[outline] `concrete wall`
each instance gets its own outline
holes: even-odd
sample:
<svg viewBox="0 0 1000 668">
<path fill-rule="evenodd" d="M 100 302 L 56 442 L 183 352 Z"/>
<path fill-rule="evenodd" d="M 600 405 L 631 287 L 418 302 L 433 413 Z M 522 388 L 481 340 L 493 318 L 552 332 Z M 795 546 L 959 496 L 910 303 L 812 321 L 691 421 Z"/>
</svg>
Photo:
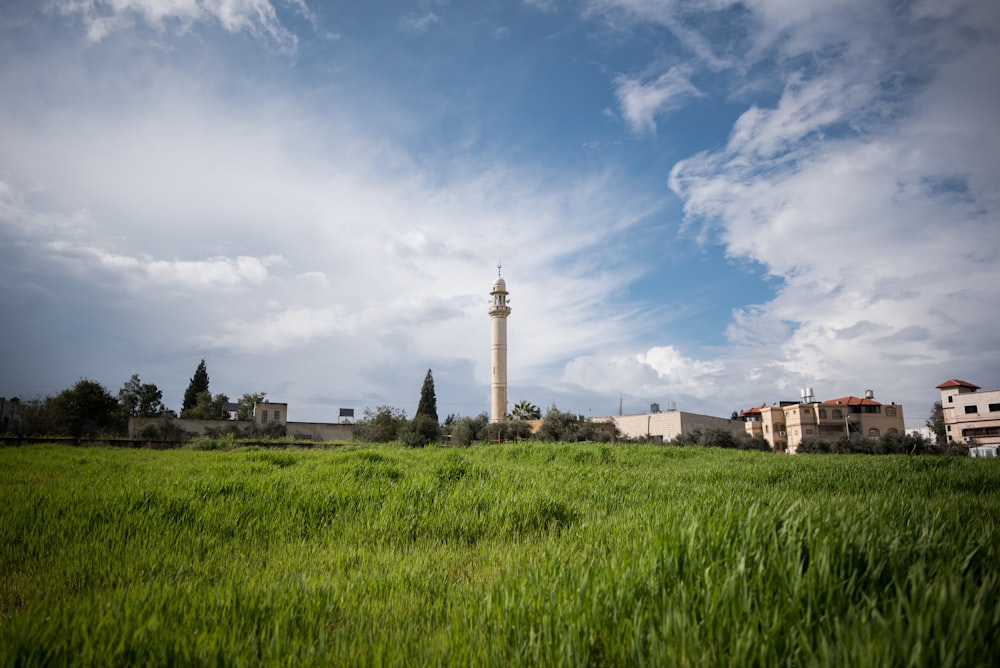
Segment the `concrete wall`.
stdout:
<svg viewBox="0 0 1000 668">
<path fill-rule="evenodd" d="M 286 432 L 288 436 L 299 439 L 306 439 L 318 441 L 351 441 L 353 437 L 353 424 L 288 422 L 286 426 Z"/>
<path fill-rule="evenodd" d="M 337 440 L 348 441 L 353 439 L 353 425 L 349 424 L 307 423 L 303 422 L 285 422 L 287 436 L 304 440 L 331 441 Z M 187 437 L 204 436 L 211 431 L 235 427 L 242 433 L 254 427 L 253 423 L 242 421 L 209 420 L 182 418 L 175 418 L 170 421 L 171 425 L 182 432 Z M 165 423 L 163 418 L 133 418 L 129 419 L 128 432 L 131 439 L 138 439 L 143 429 L 148 426 L 159 427 Z M 286 409 L 281 411 L 287 414 Z"/>
</svg>

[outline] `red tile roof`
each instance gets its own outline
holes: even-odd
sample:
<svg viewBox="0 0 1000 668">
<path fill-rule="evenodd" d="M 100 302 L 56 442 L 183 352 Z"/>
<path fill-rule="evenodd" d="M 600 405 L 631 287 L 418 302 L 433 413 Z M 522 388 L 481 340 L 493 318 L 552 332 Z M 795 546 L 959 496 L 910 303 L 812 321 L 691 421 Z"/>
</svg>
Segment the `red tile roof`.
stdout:
<svg viewBox="0 0 1000 668">
<path fill-rule="evenodd" d="M 879 406 L 883 404 L 872 399 L 855 397 L 853 395 L 841 398 L 828 400 L 821 403 L 825 405 L 864 405 Z"/>
<path fill-rule="evenodd" d="M 743 410 L 739 414 L 740 417 L 744 417 L 748 415 L 756 414 L 760 413 L 763 408 L 767 407 L 767 403 L 762 403 L 761 405 Z"/>
<path fill-rule="evenodd" d="M 981 387 L 966 381 L 955 379 L 950 379 L 936 386 L 936 389 L 944 389 L 956 387 L 965 387 L 977 390 Z"/>
</svg>

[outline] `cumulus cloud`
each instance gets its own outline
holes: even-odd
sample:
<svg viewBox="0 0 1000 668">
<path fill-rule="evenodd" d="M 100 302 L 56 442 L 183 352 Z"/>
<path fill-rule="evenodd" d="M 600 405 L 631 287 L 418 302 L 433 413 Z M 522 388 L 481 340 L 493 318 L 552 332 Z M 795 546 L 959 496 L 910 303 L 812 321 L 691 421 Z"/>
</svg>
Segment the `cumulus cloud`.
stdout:
<svg viewBox="0 0 1000 668">
<path fill-rule="evenodd" d="M 753 99 L 733 125 L 725 146 L 681 159 L 670 172 L 668 185 L 684 204 L 684 227 L 707 246 L 721 242 L 730 258 L 762 265 L 776 287 L 774 299 L 735 308 L 725 334 L 728 346 L 705 349 L 697 356 L 666 342 L 633 355 L 579 356 L 565 366 L 564 380 L 608 392 L 633 390 L 653 398 L 688 396 L 710 402 L 719 413 L 752 397 L 770 401 L 798 387 L 816 384 L 818 392 L 860 393 L 870 383 L 896 398 L 933 395 L 933 385 L 963 368 L 982 374 L 969 350 L 992 359 L 1000 352 L 989 285 L 999 285 L 1000 143 L 987 111 L 999 107 L 1000 98 L 991 82 L 999 56 L 1000 10 L 990 3 L 961 1 L 941 6 L 920 2 L 895 13 L 881 3 L 848 0 L 832 3 L 789 3 L 779 0 L 703 3 L 596 0 L 588 4 L 589 15 L 616 16 L 665 28 L 696 57 L 683 69 L 655 80 L 620 74 L 614 81 L 622 115 L 635 134 L 654 134 L 660 114 L 700 93 L 690 82 L 702 70 L 728 70 L 732 100 Z M 738 4 L 746 15 L 722 41 L 705 26 Z M 760 90 L 778 93 L 773 103 Z"/>
<path fill-rule="evenodd" d="M 672 397 L 684 396 L 704 398 L 717 392 L 725 364 L 717 360 L 706 361 L 687 357 L 671 345 L 655 346 L 635 355 L 602 356 L 579 356 L 566 364 L 562 380 L 591 390 L 611 395 L 621 393 L 634 397 Z"/>
<path fill-rule="evenodd" d="M 958 336 L 966 340 L 965 349 L 997 351 L 998 340 L 989 330 L 988 292 L 974 287 L 1000 284 L 996 259 L 1000 170 L 997 136 L 980 111 L 997 104 L 986 63 L 1000 59 L 1000 48 L 995 39 L 931 43 L 934 50 L 951 50 L 951 58 L 921 74 L 926 82 L 917 93 L 887 95 L 890 80 L 913 63 L 905 62 L 923 41 L 898 31 L 893 44 L 900 53 L 883 52 L 880 67 L 863 69 L 851 59 L 824 64 L 811 75 L 793 71 L 777 104 L 772 108 L 751 107 L 736 121 L 725 149 L 702 153 L 677 163 L 670 176 L 671 188 L 682 198 L 688 223 L 701 225 L 705 239 L 720 238 L 731 256 L 761 263 L 783 282 L 774 301 L 737 311 L 726 335 L 734 345 L 772 353 L 772 377 L 840 381 L 872 374 L 928 383 L 922 376 L 930 363 L 944 370 L 964 355 L 952 345 Z M 985 36 L 1000 26 L 995 20 L 990 26 L 964 26 Z"/>
</svg>

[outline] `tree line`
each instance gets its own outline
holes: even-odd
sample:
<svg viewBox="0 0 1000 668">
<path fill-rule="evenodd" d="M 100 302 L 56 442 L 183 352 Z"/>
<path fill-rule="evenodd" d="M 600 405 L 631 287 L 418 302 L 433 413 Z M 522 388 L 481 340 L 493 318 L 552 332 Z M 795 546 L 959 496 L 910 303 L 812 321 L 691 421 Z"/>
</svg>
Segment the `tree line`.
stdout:
<svg viewBox="0 0 1000 668">
<path fill-rule="evenodd" d="M 473 417 L 450 414 L 440 423 L 432 370 L 428 369 L 422 385 L 415 416 L 408 420 L 405 411 L 388 405 L 366 408 L 352 430 L 354 440 L 362 442 L 398 442 L 414 448 L 434 443 L 461 445 L 531 439 L 553 442 L 604 442 L 624 440 L 613 423 L 595 423 L 576 414 L 565 412 L 552 405 L 545 413 L 528 401 L 520 400 L 502 422 L 490 422 L 485 411 Z M 179 415 L 162 403 L 163 393 L 154 383 L 145 383 L 134 373 L 114 395 L 97 382 L 85 378 L 55 395 L 23 401 L 10 400 L 15 407 L 2 426 L 3 433 L 20 436 L 69 436 L 74 437 L 125 436 L 130 418 L 164 418 L 160 425 L 148 425 L 140 437 L 175 441 L 182 435 L 170 422 Z M 937 453 L 947 451 L 941 403 L 937 401 L 927 422 L 937 438 L 934 444 L 911 434 L 891 434 L 874 439 L 851 436 L 831 441 L 813 438 L 803 439 L 796 451 L 803 453 Z M 185 391 L 179 417 L 196 419 L 252 421 L 254 405 L 265 400 L 266 393 L 245 393 L 234 405 L 225 393 L 212 394 L 206 362 L 201 359 Z M 674 438 L 669 444 L 760 450 L 771 450 L 767 440 L 720 428 L 697 429 Z M 286 435 L 274 424 L 261 436 L 278 437 Z M 227 430 L 221 426 L 215 431 L 221 434 Z"/>
<path fill-rule="evenodd" d="M 267 393 L 246 393 L 237 401 L 235 410 L 229 410 L 233 405 L 225 393 L 211 395 L 210 381 L 205 360 L 201 360 L 189 382 L 179 414 L 163 404 L 163 394 L 156 384 L 143 382 L 138 374 L 133 374 L 114 395 L 99 382 L 82 377 L 74 385 L 55 394 L 27 399 L 15 398 L 9 401 L 11 407 L 2 426 L 3 433 L 25 437 L 70 436 L 75 438 L 118 437 L 127 435 L 129 418 L 163 418 L 167 425 L 172 417 L 221 420 L 232 419 L 247 421 L 252 420 L 254 403 L 263 401 Z M 145 436 L 157 437 L 163 435 L 150 433 Z"/>
</svg>

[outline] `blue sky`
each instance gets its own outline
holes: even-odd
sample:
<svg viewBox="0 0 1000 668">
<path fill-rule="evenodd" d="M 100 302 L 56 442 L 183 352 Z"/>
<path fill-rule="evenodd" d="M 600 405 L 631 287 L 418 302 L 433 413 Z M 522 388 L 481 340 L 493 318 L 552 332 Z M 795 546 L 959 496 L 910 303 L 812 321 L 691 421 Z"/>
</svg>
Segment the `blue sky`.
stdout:
<svg viewBox="0 0 1000 668">
<path fill-rule="evenodd" d="M 489 292 L 499 258 L 511 293 L 509 398 L 591 415 L 645 411 L 652 401 L 714 416 L 797 395 L 807 385 L 822 399 L 875 390 L 877 399 L 904 404 L 908 426 L 920 426 L 937 396 L 933 385 L 951 377 L 1000 388 L 1000 220 L 1000 74 L 1000 5 L 986 0 L 917 2 L 748 0 L 700 2 L 637 0 L 327 3 L 273 0 L 56 0 L 6 3 L 0 15 L 0 304 L 0 395 L 28 397 L 55 393 L 86 376 L 115 391 L 134 373 L 161 388 L 175 410 L 200 358 L 207 361 L 213 393 L 266 392 L 297 420 L 335 420 L 340 408 L 392 404 L 413 414 L 426 369 L 434 371 L 440 414 L 473 415 L 489 409 Z"/>
</svg>

